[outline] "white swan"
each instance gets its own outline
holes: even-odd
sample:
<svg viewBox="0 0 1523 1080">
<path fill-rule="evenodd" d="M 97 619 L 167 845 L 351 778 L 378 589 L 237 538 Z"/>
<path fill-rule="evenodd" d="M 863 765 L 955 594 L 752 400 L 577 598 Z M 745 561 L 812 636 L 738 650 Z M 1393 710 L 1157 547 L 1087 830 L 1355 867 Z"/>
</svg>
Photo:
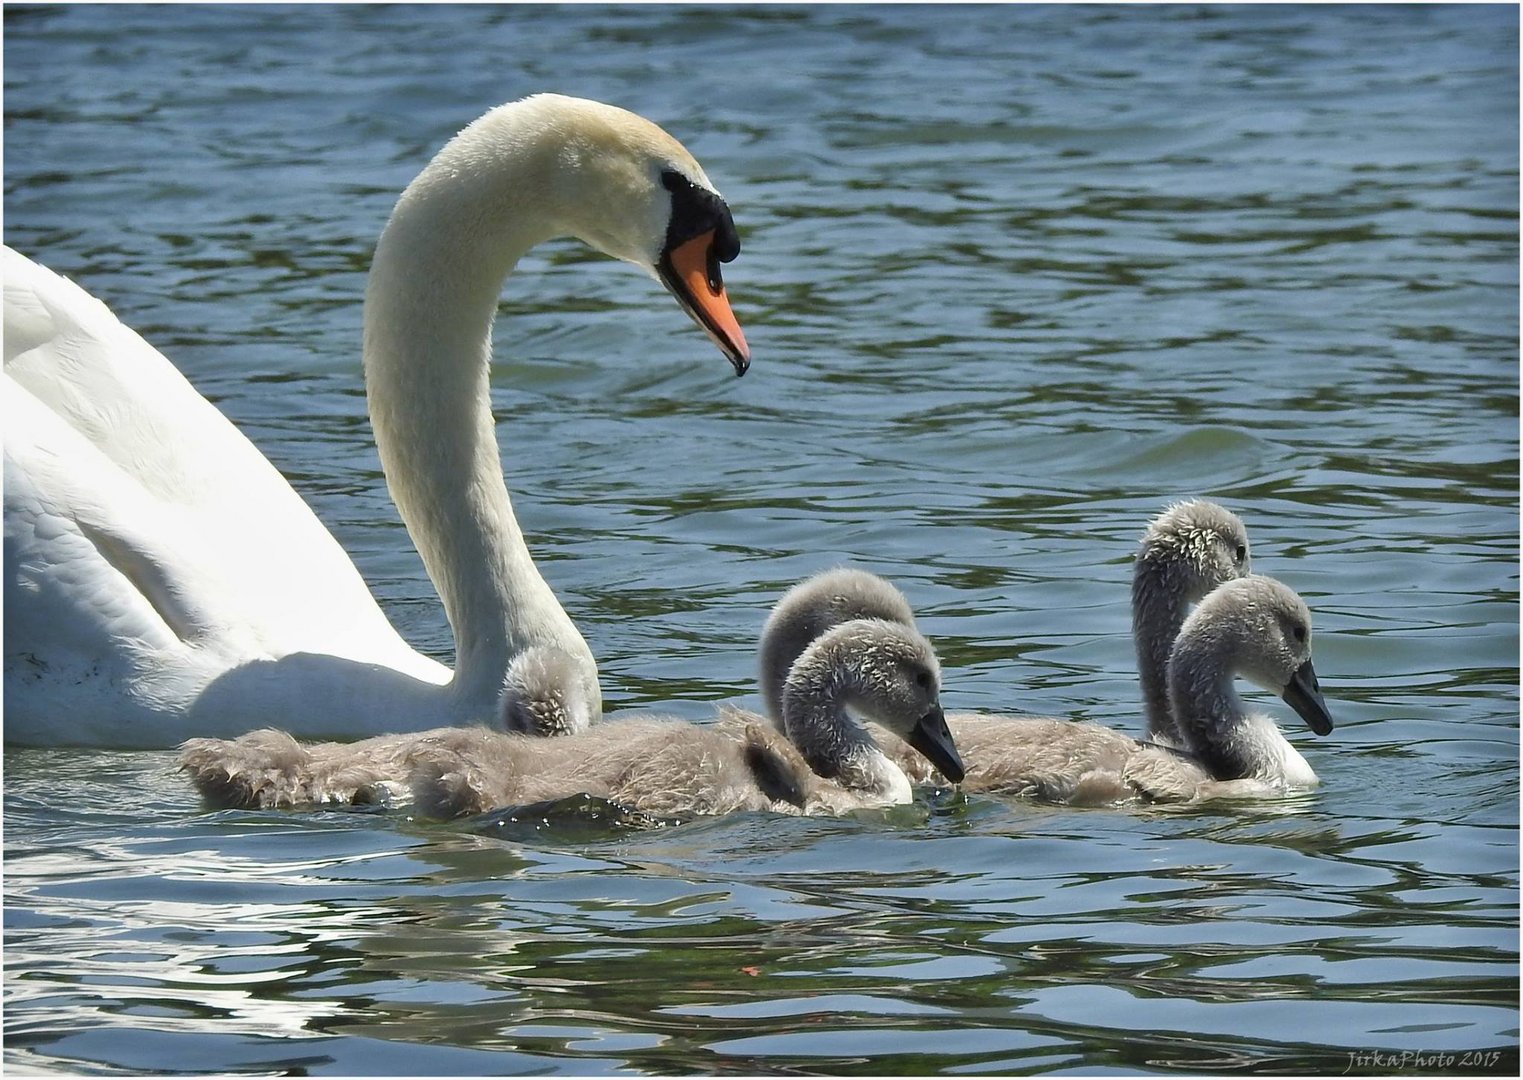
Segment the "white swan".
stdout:
<svg viewBox="0 0 1523 1080">
<path fill-rule="evenodd" d="M 784 705 L 785 724 L 795 748 L 760 717 L 728 712 L 712 727 L 641 715 L 619 717 L 554 739 L 477 729 L 452 728 L 345 743 L 302 745 L 283 732 L 260 730 L 233 740 L 193 739 L 182 747 L 181 766 L 213 805 L 264 808 L 407 801 L 428 817 L 443 818 L 582 794 L 598 795 L 650 814 L 689 816 L 762 809 L 793 813 L 828 813 L 911 801 L 911 785 L 846 710 L 857 711 L 909 741 L 945 772 L 958 777 L 962 768 L 939 705 L 939 665 L 926 639 L 906 627 L 877 620 L 859 620 L 837 626 L 808 645 L 789 673 Z M 552 663 L 521 672 L 514 689 L 535 716 L 585 709 L 578 682 L 560 677 Z"/>
<path fill-rule="evenodd" d="M 728 208 L 692 157 L 662 129 L 627 111 L 580 99 L 541 94 L 492 110 L 452 139 L 404 192 L 377 246 L 365 301 L 364 364 L 372 424 L 389 487 L 445 606 L 457 642 L 454 672 L 413 650 L 395 633 L 344 552 L 274 468 L 167 360 L 78 287 L 7 249 L 4 256 L 5 737 L 15 743 L 154 747 L 173 745 L 192 735 L 234 734 L 277 721 L 314 736 L 345 738 L 491 719 L 510 658 L 534 645 L 553 647 L 573 658 L 593 717 L 600 712 L 596 667 L 588 646 L 537 571 L 513 516 L 501 471 L 488 395 L 491 330 L 502 282 L 523 253 L 544 239 L 569 234 L 657 276 L 743 374 L 750 356 L 718 272 L 740 247 Z"/>
</svg>

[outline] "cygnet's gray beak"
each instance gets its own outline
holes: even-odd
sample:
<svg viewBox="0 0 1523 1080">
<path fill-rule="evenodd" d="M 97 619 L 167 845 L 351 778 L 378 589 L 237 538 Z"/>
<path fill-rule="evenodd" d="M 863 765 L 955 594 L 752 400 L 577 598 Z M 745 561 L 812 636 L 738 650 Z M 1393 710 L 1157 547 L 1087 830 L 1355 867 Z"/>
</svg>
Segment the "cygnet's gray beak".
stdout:
<svg viewBox="0 0 1523 1080">
<path fill-rule="evenodd" d="M 948 728 L 942 708 L 937 704 L 919 720 L 907 739 L 909 744 L 935 766 L 952 783 L 960 783 L 964 777 L 965 770 Z"/>
<path fill-rule="evenodd" d="M 1320 736 L 1328 735 L 1333 729 L 1333 721 L 1319 686 L 1312 662 L 1309 658 L 1293 674 L 1282 693 L 1282 699 L 1303 719 L 1310 729 Z"/>
</svg>

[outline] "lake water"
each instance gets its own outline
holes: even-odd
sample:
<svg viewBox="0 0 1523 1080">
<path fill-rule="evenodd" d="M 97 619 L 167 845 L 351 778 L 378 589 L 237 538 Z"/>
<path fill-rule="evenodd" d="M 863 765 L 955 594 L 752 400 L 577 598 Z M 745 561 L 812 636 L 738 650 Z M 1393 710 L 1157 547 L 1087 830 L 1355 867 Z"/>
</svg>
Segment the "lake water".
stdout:
<svg viewBox="0 0 1523 1080">
<path fill-rule="evenodd" d="M 939 792 L 894 812 L 822 821 L 746 815 L 640 832 L 589 807 L 554 818 L 422 824 L 397 813 L 206 813 L 164 752 L 5 751 L 5 1060 L 8 1070 L 361 1073 L 1497 1072 L 1518 1067 L 1518 11 L 1495 7 L 15 8 L 5 10 L 5 241 L 78 280 L 173 359 L 281 468 L 343 542 L 408 639 L 449 661 L 449 627 L 385 492 L 365 415 L 358 352 L 363 273 L 394 196 L 448 136 L 490 106 L 544 88 L 614 101 L 657 120 L 685 142 L 732 203 L 745 250 L 725 274 L 756 360 L 742 381 L 653 283 L 564 241 L 529 256 L 505 293 L 493 385 L 510 486 L 540 564 L 598 655 L 609 709 L 648 705 L 702 720 L 720 700 L 755 706 L 754 641 L 770 603 L 800 576 L 843 560 L 877 569 L 903 587 L 943 656 L 948 708 L 1055 712 L 1141 731 L 1127 607 L 1130 559 L 1144 522 L 1174 497 L 1209 494 L 1239 511 L 1254 538 L 1255 568 L 1294 585 L 1315 611 L 1317 664 L 1338 728 L 1319 740 L 1266 698 L 1325 785 L 1297 799 L 1169 811 L 1069 810 Z"/>
</svg>

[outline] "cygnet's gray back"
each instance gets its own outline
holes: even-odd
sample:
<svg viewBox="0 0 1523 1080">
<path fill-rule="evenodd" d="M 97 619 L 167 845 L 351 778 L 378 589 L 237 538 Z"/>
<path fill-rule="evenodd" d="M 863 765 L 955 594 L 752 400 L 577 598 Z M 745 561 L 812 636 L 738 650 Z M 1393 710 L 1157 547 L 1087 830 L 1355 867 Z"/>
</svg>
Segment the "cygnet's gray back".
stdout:
<svg viewBox="0 0 1523 1080">
<path fill-rule="evenodd" d="M 678 719 L 643 716 L 610 719 L 576 735 L 548 739 L 476 728 L 447 728 L 378 737 L 354 743 L 300 744 L 283 732 L 258 731 L 231 740 L 195 739 L 182 746 L 181 767 L 210 804 L 221 807 L 309 809 L 316 806 L 409 802 L 418 815 L 443 820 L 497 808 L 589 794 L 660 816 L 685 816 L 765 809 L 802 812 L 812 783 L 807 764 L 769 724 L 697 726 Z"/>
<path fill-rule="evenodd" d="M 858 619 L 878 619 L 914 628 L 915 622 L 912 609 L 900 591 L 878 575 L 850 568 L 835 568 L 815 575 L 795 585 L 775 605 L 764 626 L 759 648 L 761 694 L 766 715 L 780 725 L 782 719 L 783 687 L 793 663 L 813 641 L 839 624 Z"/>
<path fill-rule="evenodd" d="M 588 687 L 583 664 L 562 650 L 547 646 L 532 646 L 514 657 L 506 673 L 499 708 L 503 728 L 508 731 L 538 736 L 562 736 L 586 731 L 597 710 L 592 696 L 597 693 L 596 686 Z"/>
<path fill-rule="evenodd" d="M 1245 526 L 1237 516 L 1213 501 L 1197 499 L 1172 504 L 1148 525 L 1135 559 L 1132 587 L 1133 634 L 1149 734 L 1163 742 L 1179 745 L 1180 736 L 1172 714 L 1167 684 L 1167 658 L 1190 607 L 1223 583 L 1249 574 L 1251 567 L 1250 546 Z"/>
</svg>

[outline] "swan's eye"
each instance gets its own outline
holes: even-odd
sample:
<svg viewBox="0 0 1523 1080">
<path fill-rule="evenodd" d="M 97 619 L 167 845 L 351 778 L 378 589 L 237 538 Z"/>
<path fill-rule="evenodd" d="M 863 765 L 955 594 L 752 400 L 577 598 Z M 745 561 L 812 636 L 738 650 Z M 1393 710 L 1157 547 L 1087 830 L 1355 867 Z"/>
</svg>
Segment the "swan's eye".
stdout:
<svg viewBox="0 0 1523 1080">
<path fill-rule="evenodd" d="M 917 687 L 923 690 L 928 690 L 932 689 L 933 681 L 929 673 L 923 670 L 915 672 L 914 681 Z"/>
<path fill-rule="evenodd" d="M 1299 644 L 1304 644 L 1307 639 L 1307 629 L 1302 625 L 1298 624 L 1293 627 L 1292 633 L 1295 639 Z"/>
<path fill-rule="evenodd" d="M 1246 546 L 1242 544 L 1237 544 L 1235 551 L 1235 560 L 1238 564 L 1242 564 L 1247 559 L 1247 550 Z"/>
<path fill-rule="evenodd" d="M 719 281 L 714 262 L 732 262 L 740 253 L 740 240 L 728 206 L 718 194 L 700 187 L 675 170 L 667 169 L 662 172 L 662 184 L 671 194 L 671 214 L 663 250 L 669 252 L 696 237 L 712 232 L 714 236 L 709 273 L 711 282 Z"/>
</svg>

